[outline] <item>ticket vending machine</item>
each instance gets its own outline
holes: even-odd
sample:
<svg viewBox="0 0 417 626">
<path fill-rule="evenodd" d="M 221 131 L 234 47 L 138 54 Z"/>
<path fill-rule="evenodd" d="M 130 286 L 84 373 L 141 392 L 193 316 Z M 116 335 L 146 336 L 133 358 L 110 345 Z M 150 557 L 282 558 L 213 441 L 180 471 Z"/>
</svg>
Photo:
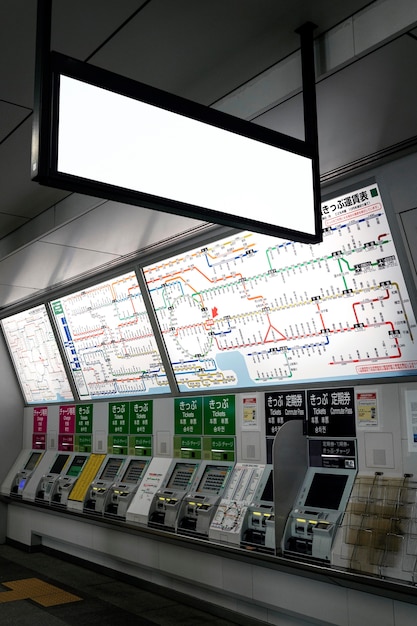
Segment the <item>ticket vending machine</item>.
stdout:
<svg viewBox="0 0 417 626">
<path fill-rule="evenodd" d="M 92 483 L 99 474 L 107 456 L 106 454 L 90 453 L 87 459 L 80 469 L 77 479 L 72 485 L 67 494 L 63 494 L 63 498 L 66 502 L 66 509 L 69 511 L 73 511 L 79 513 L 83 513 L 83 507 L 86 496 Z"/>
<path fill-rule="evenodd" d="M 208 536 L 210 524 L 230 477 L 234 464 L 233 462 L 224 462 L 204 461 L 200 469 L 196 478 L 197 487 L 195 491 L 188 493 L 183 499 L 179 511 L 177 532 L 181 534 L 206 538 Z"/>
<path fill-rule="evenodd" d="M 158 490 L 155 494 L 150 508 L 148 520 L 148 526 L 161 529 L 175 532 L 177 528 L 177 520 L 181 504 L 183 499 L 187 493 L 193 490 L 197 471 L 201 461 L 183 460 L 173 460 L 169 469 L 165 486 Z"/>
<path fill-rule="evenodd" d="M 126 460 L 126 456 L 108 456 L 104 463 L 100 472 L 90 485 L 85 495 L 83 506 L 84 512 L 103 515 L 109 491 L 114 482 L 118 479 L 121 469 Z"/>
<path fill-rule="evenodd" d="M 247 508 L 242 528 L 241 547 L 266 553 L 275 554 L 275 532 L 273 486 L 273 469 L 271 465 L 267 465 L 255 494 L 252 502 Z"/>
<path fill-rule="evenodd" d="M 166 477 L 172 465 L 172 459 L 163 457 L 153 457 L 148 465 L 138 488 L 135 493 L 127 510 L 126 517 L 126 522 L 134 525 L 147 526 L 148 522 L 150 509 L 153 504 L 155 495 L 166 483 Z"/>
<path fill-rule="evenodd" d="M 75 453 L 66 465 L 64 469 L 54 482 L 52 488 L 50 499 L 51 506 L 66 507 L 68 502 L 68 497 L 85 465 L 89 457 L 89 453 Z"/>
<path fill-rule="evenodd" d="M 134 457 L 126 460 L 124 467 L 125 468 L 120 480 L 117 480 L 109 487 L 104 510 L 104 516 L 124 519 L 126 515 L 129 506 L 139 486 L 151 459 L 147 458 Z"/>
<path fill-rule="evenodd" d="M 293 509 L 288 517 L 282 541 L 282 551 L 285 556 L 296 556 L 303 559 L 320 561 L 330 563 L 332 545 L 337 529 L 345 510 L 356 476 L 356 469 L 350 469 L 319 467 L 309 467 L 304 482 L 298 495 Z"/>
<path fill-rule="evenodd" d="M 46 503 L 50 504 L 54 484 L 58 479 L 71 456 L 71 453 L 58 453 L 55 458 L 47 473 L 44 473 L 38 482 L 35 494 L 35 502 L 40 503 Z"/>
<path fill-rule="evenodd" d="M 209 531 L 209 539 L 212 541 L 240 546 L 244 522 L 248 508 L 253 503 L 264 475 L 265 468 L 265 464 L 237 463 L 228 482 L 225 492 L 218 506 L 215 514 L 212 520 Z"/>
<path fill-rule="evenodd" d="M 34 450 L 26 451 L 18 457 L 18 463 L 23 463 L 18 467 L 14 466 L 13 471 L 14 476 L 12 478 L 10 484 L 10 491 L 8 495 L 15 498 L 22 498 L 24 489 L 41 459 L 45 451 Z"/>
</svg>

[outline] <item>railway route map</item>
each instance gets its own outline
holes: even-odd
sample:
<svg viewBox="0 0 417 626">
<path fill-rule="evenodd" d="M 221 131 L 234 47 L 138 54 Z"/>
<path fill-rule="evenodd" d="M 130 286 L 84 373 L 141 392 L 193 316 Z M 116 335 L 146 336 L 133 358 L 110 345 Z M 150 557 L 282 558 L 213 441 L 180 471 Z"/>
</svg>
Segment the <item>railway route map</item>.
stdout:
<svg viewBox="0 0 417 626">
<path fill-rule="evenodd" d="M 73 396 L 45 305 L 41 305 L 1 320 L 2 325 L 22 391 L 28 404 L 48 402 L 67 401 L 73 401 Z"/>
<path fill-rule="evenodd" d="M 130 272 L 51 302 L 53 313 L 80 399 L 91 399 L 122 396 L 166 393 L 170 390 L 159 352 L 135 273 Z"/>
<path fill-rule="evenodd" d="M 247 232 L 243 232 L 144 268 L 144 273 L 178 384 L 181 391 L 319 382 L 416 374 L 417 368 L 416 321 L 378 187 L 374 184 L 322 203 L 323 241 L 319 244 L 303 244 Z"/>
</svg>

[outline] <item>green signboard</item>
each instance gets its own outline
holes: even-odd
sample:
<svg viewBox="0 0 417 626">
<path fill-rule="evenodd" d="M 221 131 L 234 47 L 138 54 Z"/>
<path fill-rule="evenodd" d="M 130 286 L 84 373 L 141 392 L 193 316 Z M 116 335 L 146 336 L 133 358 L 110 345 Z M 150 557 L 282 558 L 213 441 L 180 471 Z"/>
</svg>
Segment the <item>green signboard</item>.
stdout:
<svg viewBox="0 0 417 626">
<path fill-rule="evenodd" d="M 108 423 L 109 421 L 108 430 L 109 435 L 116 434 L 129 434 L 129 402 L 115 402 L 109 404 Z"/>
<path fill-rule="evenodd" d="M 218 396 L 211 396 L 204 397 L 204 435 L 222 435 L 235 436 L 235 395 L 220 395 Z"/>
<path fill-rule="evenodd" d="M 202 417 L 203 407 L 203 402 L 201 397 L 191 397 L 182 399 L 176 398 L 174 406 L 175 422 L 175 435 L 202 435 L 202 425 L 203 421 Z"/>
<path fill-rule="evenodd" d="M 81 405 L 76 405 L 76 417 L 75 432 L 81 434 L 92 434 L 93 410 L 93 404 L 83 404 Z"/>
<path fill-rule="evenodd" d="M 193 459 L 202 459 L 202 437 L 186 436 L 174 436 L 174 455 L 176 458 Z"/>
<path fill-rule="evenodd" d="M 108 454 L 117 454 L 128 455 L 128 435 L 112 435 L 108 437 Z"/>
<path fill-rule="evenodd" d="M 145 436 L 131 435 L 129 438 L 129 454 L 136 456 L 152 456 L 152 436 Z"/>
<path fill-rule="evenodd" d="M 226 437 L 220 436 L 218 437 L 203 437 L 203 457 L 205 460 L 228 461 L 235 461 L 235 437 Z"/>
<path fill-rule="evenodd" d="M 130 402 L 129 421 L 129 434 L 152 434 L 153 412 L 153 400 L 137 400 L 139 401 Z"/>
<path fill-rule="evenodd" d="M 79 435 L 75 435 L 74 440 L 74 452 L 87 452 L 92 453 L 92 434 L 81 434 Z"/>
</svg>

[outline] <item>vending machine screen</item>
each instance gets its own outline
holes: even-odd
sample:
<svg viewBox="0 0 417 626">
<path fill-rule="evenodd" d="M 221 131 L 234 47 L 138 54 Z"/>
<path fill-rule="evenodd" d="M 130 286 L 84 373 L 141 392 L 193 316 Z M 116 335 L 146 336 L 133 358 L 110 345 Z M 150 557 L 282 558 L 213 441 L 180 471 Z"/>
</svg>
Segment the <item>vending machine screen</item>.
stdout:
<svg viewBox="0 0 417 626">
<path fill-rule="evenodd" d="M 189 487 L 194 473 L 197 467 L 197 464 L 177 463 L 175 466 L 170 478 L 167 488 L 173 489 L 177 489 L 185 491 Z"/>
<path fill-rule="evenodd" d="M 230 468 L 224 466 L 208 465 L 205 469 L 197 489 L 197 492 L 208 492 L 218 494 L 224 485 L 226 479 L 228 475 L 228 469 Z"/>
<path fill-rule="evenodd" d="M 338 510 L 340 505 L 348 478 L 347 474 L 322 473 L 318 472 L 314 474 L 305 502 L 305 506 L 311 507 L 317 509 L 323 509 Z"/>
<path fill-rule="evenodd" d="M 42 454 L 42 452 L 33 452 L 31 455 L 24 468 L 24 470 L 32 471 L 33 470 Z"/>
<path fill-rule="evenodd" d="M 142 476 L 143 471 L 146 465 L 146 461 L 137 459 L 135 459 L 130 462 L 126 471 L 122 478 L 122 482 L 135 484 L 139 481 Z"/>
<path fill-rule="evenodd" d="M 87 458 L 86 456 L 75 456 L 66 474 L 68 476 L 77 477 L 81 471 L 84 464 Z"/>
<path fill-rule="evenodd" d="M 125 458 L 110 458 L 107 462 L 103 471 L 100 476 L 100 480 L 112 481 L 114 480 Z"/>
<path fill-rule="evenodd" d="M 260 500 L 264 502 L 271 502 L 271 504 L 274 500 L 273 487 L 273 471 L 271 468 L 268 479 L 263 490 Z"/>
<path fill-rule="evenodd" d="M 60 454 L 62 455 L 58 455 L 53 465 L 50 470 L 51 475 L 52 474 L 60 474 L 63 468 L 69 457 L 69 455 L 67 454 Z"/>
</svg>

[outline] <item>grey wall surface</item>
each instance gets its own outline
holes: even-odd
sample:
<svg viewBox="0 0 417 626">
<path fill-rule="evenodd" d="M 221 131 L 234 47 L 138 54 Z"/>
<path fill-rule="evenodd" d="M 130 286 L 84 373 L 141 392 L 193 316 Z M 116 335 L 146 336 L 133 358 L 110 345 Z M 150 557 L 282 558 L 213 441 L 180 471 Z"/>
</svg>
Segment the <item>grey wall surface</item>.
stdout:
<svg viewBox="0 0 417 626">
<path fill-rule="evenodd" d="M 23 423 L 23 401 L 19 386 L 13 369 L 5 342 L 2 334 L 0 332 L 0 408 L 0 482 L 3 480 L 22 447 Z"/>
</svg>

